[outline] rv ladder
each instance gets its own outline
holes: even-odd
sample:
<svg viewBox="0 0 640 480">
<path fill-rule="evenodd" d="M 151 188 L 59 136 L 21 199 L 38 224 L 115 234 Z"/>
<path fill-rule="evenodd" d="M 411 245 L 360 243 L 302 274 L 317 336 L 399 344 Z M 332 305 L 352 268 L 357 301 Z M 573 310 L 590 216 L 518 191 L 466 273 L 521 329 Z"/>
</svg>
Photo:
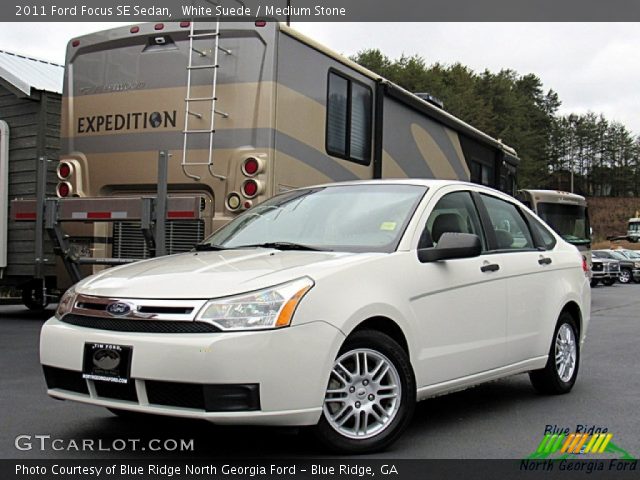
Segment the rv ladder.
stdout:
<svg viewBox="0 0 640 480">
<path fill-rule="evenodd" d="M 202 177 L 188 171 L 189 166 L 207 166 L 210 174 L 217 179 L 226 180 L 225 176 L 214 173 L 213 168 L 214 154 L 213 156 L 215 128 L 215 118 L 217 114 L 223 118 L 228 118 L 229 114 L 216 108 L 217 100 L 217 89 L 219 62 L 219 50 L 230 56 L 232 51 L 223 48 L 219 45 L 220 31 L 220 22 L 218 17 L 216 21 L 215 32 L 195 33 L 195 22 L 191 21 L 189 39 L 189 53 L 187 69 L 187 91 L 185 99 L 185 120 L 183 132 L 183 152 L 181 165 L 184 174 L 197 181 Z M 209 134 L 208 157 L 206 162 L 188 162 L 188 156 L 189 136 L 195 134 Z M 204 97 L 191 97 L 192 81 L 192 72 L 197 70 L 212 70 L 211 95 Z M 213 42 L 213 63 L 204 65 L 193 65 L 193 51 L 202 56 L 207 54 L 194 48 L 194 40 L 202 38 L 211 38 Z M 203 115 L 190 109 L 193 102 L 210 102 L 210 120 L 208 128 L 190 128 L 189 119 L 194 117 L 202 121 Z"/>
</svg>

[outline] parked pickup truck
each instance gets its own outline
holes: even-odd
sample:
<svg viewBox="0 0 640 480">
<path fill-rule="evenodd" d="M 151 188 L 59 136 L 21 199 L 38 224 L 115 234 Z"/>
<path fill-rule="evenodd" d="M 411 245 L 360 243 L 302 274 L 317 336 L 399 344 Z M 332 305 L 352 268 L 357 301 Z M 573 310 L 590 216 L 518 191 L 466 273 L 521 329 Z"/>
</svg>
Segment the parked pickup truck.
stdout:
<svg viewBox="0 0 640 480">
<path fill-rule="evenodd" d="M 592 256 L 597 256 L 604 259 L 615 260 L 619 262 L 619 278 L 620 283 L 627 284 L 633 281 L 640 281 L 640 261 L 636 260 L 635 261 L 628 258 L 620 252 L 613 250 L 596 250 L 592 252 Z"/>
<path fill-rule="evenodd" d="M 618 260 L 600 257 L 596 255 L 595 250 L 592 254 L 592 271 L 591 286 L 594 287 L 600 282 L 608 286 L 613 285 L 620 275 L 620 264 Z"/>
</svg>

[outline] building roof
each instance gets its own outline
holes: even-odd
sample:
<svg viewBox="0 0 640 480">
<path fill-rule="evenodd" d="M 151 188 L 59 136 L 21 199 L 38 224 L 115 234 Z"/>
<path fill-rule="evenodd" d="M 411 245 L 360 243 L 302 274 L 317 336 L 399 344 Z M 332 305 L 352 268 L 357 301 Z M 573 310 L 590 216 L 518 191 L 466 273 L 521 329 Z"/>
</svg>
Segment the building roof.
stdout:
<svg viewBox="0 0 640 480">
<path fill-rule="evenodd" d="M 42 90 L 61 94 L 63 85 L 64 66 L 50 62 L 0 50 L 0 80 L 19 95 L 31 96 L 33 90 Z"/>
</svg>

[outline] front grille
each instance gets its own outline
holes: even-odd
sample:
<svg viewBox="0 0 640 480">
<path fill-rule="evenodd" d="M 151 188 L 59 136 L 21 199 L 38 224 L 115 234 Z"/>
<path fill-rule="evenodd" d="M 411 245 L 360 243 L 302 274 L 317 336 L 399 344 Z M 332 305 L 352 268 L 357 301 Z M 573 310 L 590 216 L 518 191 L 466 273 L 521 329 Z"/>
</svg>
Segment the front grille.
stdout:
<svg viewBox="0 0 640 480">
<path fill-rule="evenodd" d="M 194 309 L 193 307 L 171 307 L 163 306 L 143 305 L 138 307 L 136 311 L 139 313 L 147 314 L 178 315 L 188 315 L 192 313 Z M 85 310 L 92 310 L 101 312 L 105 311 L 110 302 L 101 303 L 93 302 L 79 301 L 75 304 L 77 308 Z M 151 299 L 148 303 L 154 303 Z"/>
<path fill-rule="evenodd" d="M 213 333 L 222 331 L 217 327 L 208 323 L 196 321 L 180 321 L 144 320 L 146 319 L 135 320 L 120 318 L 101 318 L 72 314 L 68 314 L 63 316 L 60 320 L 66 323 L 82 327 L 103 330 L 126 332 L 167 333 L 185 334 L 204 333 Z"/>
<path fill-rule="evenodd" d="M 143 235 L 140 222 L 114 222 L 113 227 L 113 258 L 138 259 L 150 258 L 150 253 Z M 165 230 L 165 237 L 167 253 L 172 254 L 186 252 L 190 250 L 204 239 L 204 220 L 167 220 Z"/>
<path fill-rule="evenodd" d="M 124 400 L 136 402 L 138 401 L 134 380 L 129 380 L 128 384 L 123 384 L 111 382 L 98 381 L 94 381 L 94 385 L 96 390 L 96 394 L 100 397 L 119 400 Z"/>
<path fill-rule="evenodd" d="M 89 394 L 86 381 L 82 377 L 82 373 L 77 371 L 68 370 L 49 366 L 43 365 L 43 369 L 48 389 L 58 389 L 72 391 L 78 393 Z"/>
<path fill-rule="evenodd" d="M 145 383 L 149 404 L 204 410 L 208 412 L 253 411 L 260 410 L 259 384 L 198 384 L 147 380 Z"/>
</svg>

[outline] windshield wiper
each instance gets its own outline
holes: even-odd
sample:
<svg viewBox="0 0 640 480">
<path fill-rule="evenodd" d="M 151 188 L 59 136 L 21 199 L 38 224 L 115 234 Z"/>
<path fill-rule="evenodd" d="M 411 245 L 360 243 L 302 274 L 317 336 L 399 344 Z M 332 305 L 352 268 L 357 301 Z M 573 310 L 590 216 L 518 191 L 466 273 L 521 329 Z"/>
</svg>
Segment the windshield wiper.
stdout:
<svg viewBox="0 0 640 480">
<path fill-rule="evenodd" d="M 195 250 L 198 251 L 215 251 L 228 250 L 228 248 L 220 245 L 210 244 L 205 244 L 207 243 L 203 244 L 199 244 L 195 245 Z"/>
<path fill-rule="evenodd" d="M 234 247 L 232 248 L 270 248 L 280 250 L 289 250 L 312 251 L 332 251 L 328 249 L 322 249 L 307 245 L 289 242 L 281 241 L 277 241 L 275 242 L 266 242 L 258 244 L 242 245 Z"/>
</svg>

